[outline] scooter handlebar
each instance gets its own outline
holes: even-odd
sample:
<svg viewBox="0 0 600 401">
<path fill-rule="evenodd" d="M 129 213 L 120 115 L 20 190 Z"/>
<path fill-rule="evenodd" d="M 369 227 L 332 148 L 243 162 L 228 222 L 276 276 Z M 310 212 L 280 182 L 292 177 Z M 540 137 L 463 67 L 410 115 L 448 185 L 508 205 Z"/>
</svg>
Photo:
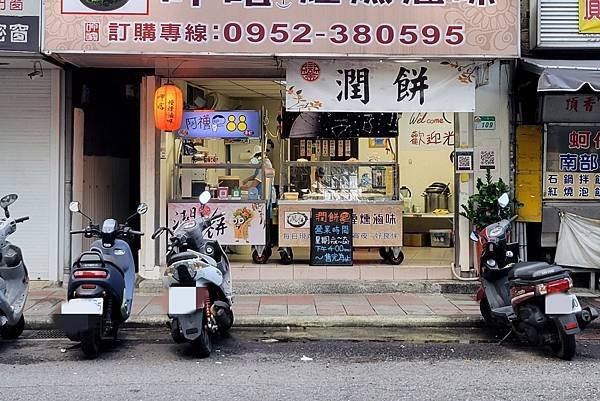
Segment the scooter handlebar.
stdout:
<svg viewBox="0 0 600 401">
<path fill-rule="evenodd" d="M 142 232 L 133 230 L 129 230 L 128 233 L 129 234 L 140 236 L 142 236 L 145 234 Z"/>
<path fill-rule="evenodd" d="M 515 215 L 508 221 L 512 222 L 516 220 L 519 216 L 517 215 Z"/>
<path fill-rule="evenodd" d="M 30 219 L 30 217 L 28 216 L 24 216 L 26 217 L 23 217 L 15 219 L 15 223 L 21 223 Z"/>
</svg>

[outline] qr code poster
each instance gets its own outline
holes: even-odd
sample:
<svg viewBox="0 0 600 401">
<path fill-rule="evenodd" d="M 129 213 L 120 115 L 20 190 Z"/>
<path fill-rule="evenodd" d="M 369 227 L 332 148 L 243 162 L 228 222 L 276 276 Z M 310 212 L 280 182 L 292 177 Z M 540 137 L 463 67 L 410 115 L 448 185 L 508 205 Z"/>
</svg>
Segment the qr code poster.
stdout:
<svg viewBox="0 0 600 401">
<path fill-rule="evenodd" d="M 497 169 L 498 155 L 498 150 L 493 148 L 480 148 L 476 150 L 476 166 L 477 170 L 485 170 L 489 169 L 493 170 Z"/>
<path fill-rule="evenodd" d="M 472 172 L 474 163 L 474 153 L 472 149 L 464 149 L 455 151 L 456 163 L 456 172 Z"/>
</svg>

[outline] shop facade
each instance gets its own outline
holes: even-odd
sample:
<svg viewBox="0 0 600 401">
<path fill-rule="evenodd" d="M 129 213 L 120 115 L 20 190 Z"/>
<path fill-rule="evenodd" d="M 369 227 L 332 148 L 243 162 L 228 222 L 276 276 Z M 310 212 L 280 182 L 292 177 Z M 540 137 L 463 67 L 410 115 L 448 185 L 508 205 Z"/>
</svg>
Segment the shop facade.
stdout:
<svg viewBox="0 0 600 401">
<path fill-rule="evenodd" d="M 139 95 L 140 113 L 140 199 L 149 205 L 148 213 L 142 217 L 141 229 L 148 234 L 158 226 L 182 224 L 196 213 L 194 198 L 203 187 L 213 191 L 212 209 L 232 214 L 215 233 L 230 247 L 253 246 L 260 257 L 266 247 L 305 248 L 307 243 L 292 244 L 306 236 L 307 205 L 358 210 L 354 214 L 371 232 L 360 233 L 357 246 L 371 248 L 398 256 L 410 225 L 412 234 L 429 234 L 429 230 L 450 230 L 456 250 L 447 261 L 466 273 L 471 269 L 471 246 L 468 241 L 469 223 L 456 213 L 472 192 L 474 180 L 491 168 L 495 176 L 510 180 L 510 143 L 512 135 L 509 96 L 514 60 L 519 55 L 518 10 L 516 1 L 506 0 L 479 6 L 464 2 L 390 2 L 384 5 L 367 1 L 311 1 L 283 2 L 246 0 L 215 2 L 142 2 L 125 10 L 82 11 L 80 1 L 47 1 L 44 52 L 80 67 L 152 69 L 141 78 Z M 181 88 L 186 105 L 182 127 L 172 132 L 157 131 L 154 119 L 155 90 L 169 82 Z M 158 278 L 164 261 L 164 243 L 156 243 L 146 236 L 141 244 L 139 273 L 146 278 Z M 446 185 L 435 210 L 421 196 L 434 183 Z M 292 127 L 299 116 L 320 121 L 304 136 Z M 389 231 L 373 230 L 381 216 Z M 73 26 L 67 38 L 59 26 Z M 438 209 L 447 211 L 441 217 L 432 212 Z M 314 189 L 322 184 L 327 187 L 323 192 Z M 279 230 L 269 229 L 276 222 Z"/>
<path fill-rule="evenodd" d="M 566 1 L 558 3 L 539 0 L 531 1 L 530 46 L 519 65 L 519 74 L 517 98 L 520 99 L 517 118 L 517 198 L 528 200 L 520 213 L 523 224 L 528 231 L 526 236 L 528 256 L 531 260 L 542 258 L 591 271 L 597 266 L 597 259 L 563 252 L 566 248 L 573 249 L 586 248 L 582 243 L 576 246 L 560 244 L 559 233 L 563 224 L 571 224 L 560 217 L 562 213 L 581 218 L 600 219 L 600 169 L 597 162 L 600 149 L 598 130 L 600 119 L 599 96 L 600 84 L 597 51 L 597 41 L 600 34 L 600 18 L 590 1 Z M 593 289 L 597 284 L 593 273 L 587 283 Z M 589 235 L 574 230 L 572 234 L 581 238 Z M 557 12 L 562 16 L 560 20 L 555 19 Z"/>
<path fill-rule="evenodd" d="M 4 193 L 16 193 L 19 197 L 13 208 L 14 214 L 30 216 L 30 221 L 22 225 L 11 239 L 22 248 L 30 278 L 36 280 L 61 281 L 64 261 L 64 192 L 64 147 L 65 143 L 62 105 L 64 74 L 59 66 L 43 58 L 40 53 L 42 1 L 7 0 L 0 2 L 0 123 L 0 190 Z"/>
</svg>

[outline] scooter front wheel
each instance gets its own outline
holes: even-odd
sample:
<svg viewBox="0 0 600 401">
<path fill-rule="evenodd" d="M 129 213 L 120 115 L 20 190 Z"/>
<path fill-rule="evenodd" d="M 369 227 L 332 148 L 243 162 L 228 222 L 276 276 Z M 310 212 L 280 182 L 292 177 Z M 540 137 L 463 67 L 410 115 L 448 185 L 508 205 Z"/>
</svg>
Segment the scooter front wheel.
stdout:
<svg viewBox="0 0 600 401">
<path fill-rule="evenodd" d="M 81 347 L 82 351 L 86 357 L 91 359 L 95 358 L 99 355 L 100 349 L 100 342 L 101 340 L 99 331 L 96 329 L 91 329 L 81 334 Z"/>
<path fill-rule="evenodd" d="M 483 318 L 485 322 L 489 327 L 492 327 L 497 326 L 496 325 L 492 317 L 491 306 L 490 308 L 489 302 L 485 296 L 480 300 L 480 311 Z"/>
<path fill-rule="evenodd" d="M 552 344 L 552 349 L 557 357 L 564 360 L 571 360 L 575 356 L 576 352 L 576 340 L 574 334 L 565 334 L 559 328 L 559 339 L 558 343 Z"/>
<path fill-rule="evenodd" d="M 24 330 L 25 322 L 24 317 L 22 314 L 19 320 L 15 325 L 5 325 L 0 328 L 0 335 L 3 339 L 8 340 L 12 340 L 16 339 L 21 335 Z"/>
</svg>

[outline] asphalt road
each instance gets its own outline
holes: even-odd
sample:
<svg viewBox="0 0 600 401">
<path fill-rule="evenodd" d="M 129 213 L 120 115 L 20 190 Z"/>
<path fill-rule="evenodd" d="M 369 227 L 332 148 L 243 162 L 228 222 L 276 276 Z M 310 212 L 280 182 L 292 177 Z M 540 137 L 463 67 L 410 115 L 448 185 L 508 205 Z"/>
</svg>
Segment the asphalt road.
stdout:
<svg viewBox="0 0 600 401">
<path fill-rule="evenodd" d="M 589 332 L 579 342 L 578 354 L 572 363 L 556 360 L 549 352 L 512 343 L 498 347 L 487 332 L 474 330 L 450 331 L 439 329 L 406 330 L 338 329 L 304 331 L 238 330 L 229 338 L 218 342 L 213 357 L 198 360 L 188 346 L 173 344 L 165 330 L 124 330 L 116 347 L 107 344 L 101 357 L 92 361 L 83 358 L 77 346 L 53 332 L 25 332 L 22 339 L 12 342 L 0 342 L 0 400 L 213 400 L 242 401 L 342 400 L 600 400 L 600 332 Z"/>
</svg>

